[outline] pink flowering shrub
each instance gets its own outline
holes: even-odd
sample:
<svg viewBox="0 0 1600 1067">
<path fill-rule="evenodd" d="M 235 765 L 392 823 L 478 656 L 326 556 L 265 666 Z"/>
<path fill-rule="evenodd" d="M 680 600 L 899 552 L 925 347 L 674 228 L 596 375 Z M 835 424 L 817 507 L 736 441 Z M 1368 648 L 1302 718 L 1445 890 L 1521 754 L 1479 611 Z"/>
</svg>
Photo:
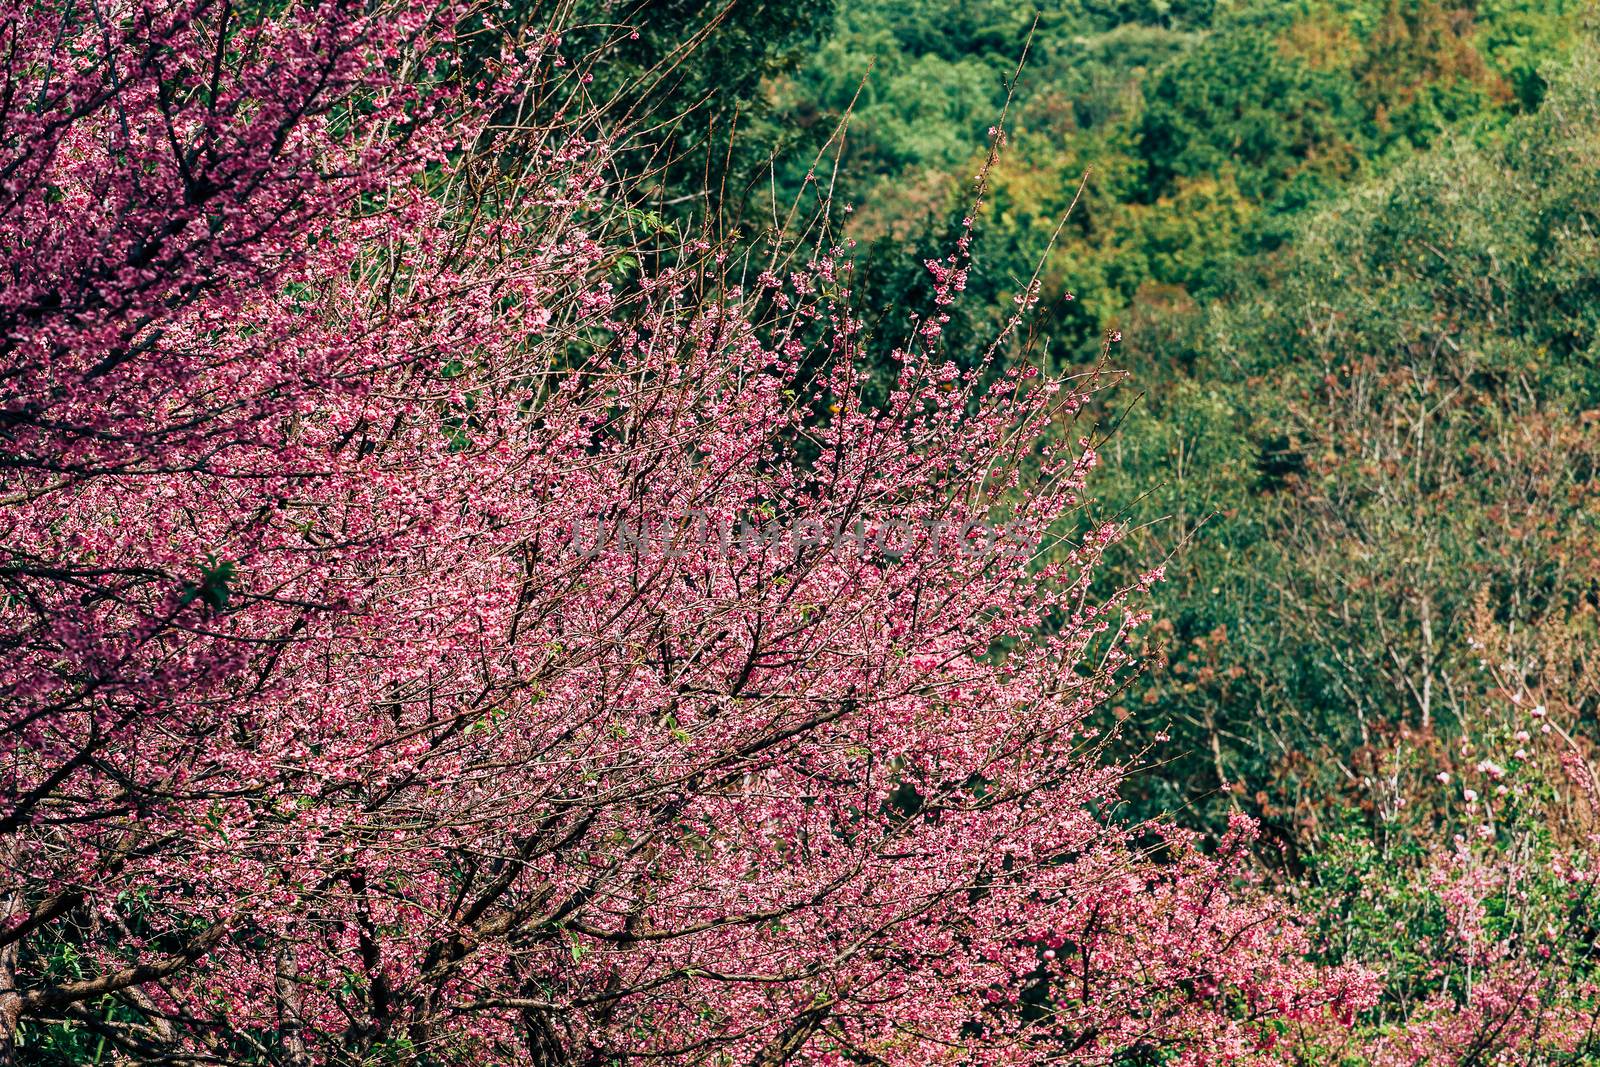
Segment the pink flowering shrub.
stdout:
<svg viewBox="0 0 1600 1067">
<path fill-rule="evenodd" d="M 1347 1017 L 1373 1000 L 1367 971 L 1310 966 L 1302 921 L 1251 879 L 1243 824 L 1213 853 L 1172 827 L 1124 828 L 1108 817 L 1121 772 L 1100 760 L 1091 715 L 1133 672 L 1140 586 L 1096 592 L 1095 567 L 1120 531 L 1104 524 L 1062 547 L 1097 456 L 1070 429 L 1095 381 L 1039 375 L 1013 328 L 963 371 L 940 348 L 939 322 L 911 323 L 895 386 L 880 409 L 865 404 L 848 264 L 827 248 L 782 246 L 763 262 L 690 241 L 661 249 L 621 287 L 620 201 L 586 114 L 571 114 L 554 37 L 512 38 L 474 86 L 454 84 L 449 51 L 461 11 L 408 2 L 370 9 L 334 2 L 253 15 L 193 1 L 9 11 L 1 234 L 8 260 L 0 430 L 0 715 L 4 715 L 0 1045 L 9 1056 L 72 1059 L 88 1040 L 130 1062 L 399 1063 L 822 1062 L 1242 1061 L 1270 1054 L 1289 1030 Z M 939 284 L 961 289 L 964 241 Z M 1005 545 L 972 544 L 1004 522 Z"/>
<path fill-rule="evenodd" d="M 1312 948 L 1297 914 L 1274 895 L 1263 891 L 1250 853 L 1256 844 L 1254 826 L 1240 817 L 1212 853 L 1203 851 L 1197 834 L 1160 827 L 1161 844 L 1172 855 L 1169 866 L 1130 871 L 1075 911 L 1060 916 L 1042 938 L 1036 992 L 1049 1004 L 1045 1025 L 1066 1050 L 1138 1062 L 1141 1055 L 1163 1063 L 1292 1062 L 1311 1052 L 1315 1040 L 1327 1026 L 1346 1026 L 1377 995 L 1374 973 L 1353 967 L 1316 971 L 1302 965 Z"/>
<path fill-rule="evenodd" d="M 1312 870 L 1312 899 L 1324 915 L 1324 947 L 1331 959 L 1386 961 L 1385 995 L 1369 1015 L 1366 1036 L 1351 1038 L 1369 1063 L 1442 1067 L 1470 1064 L 1588 1062 L 1597 1052 L 1600 987 L 1596 983 L 1595 933 L 1600 927 L 1596 874 L 1600 869 L 1600 834 L 1592 747 L 1570 733 L 1579 706 L 1594 695 L 1595 677 L 1585 663 L 1593 641 L 1592 618 L 1547 624 L 1529 634 L 1507 633 L 1496 624 L 1484 598 L 1473 631 L 1481 675 L 1460 732 L 1448 738 L 1400 730 L 1362 765 L 1373 799 L 1369 824 L 1334 835 Z"/>
</svg>

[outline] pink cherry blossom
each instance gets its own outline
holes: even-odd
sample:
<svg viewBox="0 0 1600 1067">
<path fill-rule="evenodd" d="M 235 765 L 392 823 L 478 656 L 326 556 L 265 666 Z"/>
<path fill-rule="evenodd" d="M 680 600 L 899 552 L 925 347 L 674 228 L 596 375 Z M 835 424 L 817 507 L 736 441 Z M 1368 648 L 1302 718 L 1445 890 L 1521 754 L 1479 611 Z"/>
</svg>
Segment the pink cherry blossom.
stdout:
<svg viewBox="0 0 1600 1067">
<path fill-rule="evenodd" d="M 582 110 L 591 58 L 563 53 L 559 34 L 532 31 L 468 78 L 452 39 L 468 10 L 412 0 L 237 11 L 213 0 L 9 7 L 1 236 L 7 254 L 0 475 L 0 695 L 5 889 L 0 944 L 0 1048 L 43 1026 L 88 1027 L 145 1061 L 326 1063 L 1103 1062 L 1120 1050 L 1158 1045 L 1183 1065 L 1219 1062 L 1272 1043 L 1275 1025 L 1347 1021 L 1376 996 L 1368 971 L 1312 966 L 1301 918 L 1257 880 L 1243 819 L 1215 849 L 1172 825 L 1123 826 L 1109 817 L 1122 771 L 1082 745 L 1110 694 L 1135 674 L 1140 587 L 1102 590 L 1092 579 L 1122 531 L 1102 525 L 1070 541 L 1096 455 L 1070 435 L 1095 381 L 1024 372 L 1016 322 L 964 373 L 938 352 L 944 315 L 910 325 L 888 406 L 870 408 L 840 249 L 747 264 L 702 241 L 653 251 L 636 284 L 609 281 L 631 245 L 600 114 Z M 570 534 L 596 519 L 646 526 L 692 512 L 745 532 L 756 550 L 645 552 L 626 539 L 572 552 Z M 801 518 L 826 530 L 903 529 L 898 555 L 778 550 L 762 532 Z M 1018 530 L 1011 553 L 963 551 L 974 519 Z M 934 270 L 943 303 L 964 288 L 967 238 Z"/>
</svg>

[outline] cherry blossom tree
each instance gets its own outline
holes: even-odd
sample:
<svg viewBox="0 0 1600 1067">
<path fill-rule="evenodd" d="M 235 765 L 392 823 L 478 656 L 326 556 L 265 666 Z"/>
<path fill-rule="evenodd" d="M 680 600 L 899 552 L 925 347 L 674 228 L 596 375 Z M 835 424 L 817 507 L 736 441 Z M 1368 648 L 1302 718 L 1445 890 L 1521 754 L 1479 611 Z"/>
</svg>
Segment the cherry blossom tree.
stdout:
<svg viewBox="0 0 1600 1067">
<path fill-rule="evenodd" d="M 1100 589 L 1094 568 L 1119 531 L 1084 521 L 1079 505 L 1097 454 L 1073 424 L 1097 377 L 1050 378 L 1027 365 L 1026 299 L 989 351 L 959 363 L 941 347 L 939 319 L 910 323 L 892 391 L 870 405 L 846 258 L 823 230 L 739 252 L 667 233 L 642 236 L 581 92 L 586 76 L 551 34 L 504 31 L 494 60 L 464 80 L 452 37 L 488 14 L 403 0 L 245 11 L 205 0 L 7 11 L 1 236 L 8 257 L 0 425 L 0 711 L 5 720 L 0 1041 L 13 1058 L 96 1040 L 130 1062 L 370 1063 L 1097 1062 L 1164 1049 L 1193 1064 L 1268 1054 L 1288 1023 L 1334 1019 L 1369 1002 L 1369 975 L 1311 968 L 1297 917 L 1251 880 L 1245 825 L 1213 851 L 1174 827 L 1121 827 L 1112 815 L 1121 770 L 1100 759 L 1096 709 L 1138 671 L 1139 588 Z M 959 296 L 966 242 L 933 268 L 942 306 Z"/>
</svg>

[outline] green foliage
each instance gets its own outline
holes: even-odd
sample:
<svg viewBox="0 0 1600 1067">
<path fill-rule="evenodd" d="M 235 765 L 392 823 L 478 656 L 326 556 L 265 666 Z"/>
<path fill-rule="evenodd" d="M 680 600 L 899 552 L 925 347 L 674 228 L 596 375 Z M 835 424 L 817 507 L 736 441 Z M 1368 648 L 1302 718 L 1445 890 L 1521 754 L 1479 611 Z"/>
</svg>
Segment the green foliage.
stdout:
<svg viewBox="0 0 1600 1067">
<path fill-rule="evenodd" d="M 215 610 L 222 610 L 228 605 L 231 594 L 231 585 L 237 577 L 237 566 L 234 562 L 212 558 L 200 567 L 200 580 L 183 583 L 179 598 L 180 605 L 186 606 L 198 600 Z"/>
<path fill-rule="evenodd" d="M 1381 723 L 1451 723 L 1463 714 L 1465 681 L 1478 659 L 1462 634 L 1475 595 L 1486 590 L 1508 622 L 1593 610 L 1600 527 L 1594 490 L 1600 467 L 1600 207 L 1600 67 L 1588 56 L 1560 76 L 1539 114 L 1518 120 L 1502 144 L 1445 146 L 1304 221 L 1287 252 L 1235 272 L 1227 301 L 1187 310 L 1146 309 L 1128 330 L 1136 378 L 1148 392 L 1118 437 L 1109 503 L 1150 519 L 1164 516 L 1140 547 L 1145 556 L 1180 547 L 1157 616 L 1168 620 L 1171 670 L 1148 695 L 1148 721 L 1174 730 L 1182 753 L 1143 798 L 1155 807 L 1235 799 L 1214 794 L 1222 782 L 1246 782 L 1255 809 L 1306 832 L 1315 826 L 1318 804 L 1350 774 L 1347 761 Z"/>
<path fill-rule="evenodd" d="M 1176 289 L 1202 301 L 1218 297 L 1240 265 L 1289 241 L 1304 217 L 1355 183 L 1382 175 L 1453 130 L 1490 142 L 1507 119 L 1540 101 L 1545 87 L 1537 69 L 1569 49 L 1579 17 L 1578 4 L 1489 3 L 1463 10 L 1432 0 L 1403 4 L 1379 0 L 1300 0 L 1296 3 L 1046 3 L 1036 12 L 999 0 L 970 4 L 925 0 L 906 5 L 869 0 L 843 6 L 817 55 L 768 83 L 768 143 L 792 150 L 743 178 L 764 218 L 768 200 L 810 199 L 807 181 L 817 151 L 839 153 L 838 168 L 825 161 L 834 196 L 857 205 L 849 230 L 865 247 L 866 307 L 918 307 L 926 295 L 919 264 L 947 249 L 951 224 L 971 209 L 971 184 L 990 128 L 1007 107 L 1010 142 L 978 240 L 971 309 L 1002 305 L 1039 267 L 1055 358 L 1066 365 L 1084 359 L 1103 330 L 1127 321 L 1146 290 Z M 955 352 L 994 326 L 982 310 L 960 309 L 947 335 Z M 1090 181 L 1064 232 L 1056 231 L 1086 172 Z M 853 101 L 846 137 L 825 145 Z"/>
<path fill-rule="evenodd" d="M 468 40 L 466 64 L 481 63 L 499 49 L 503 36 L 519 28 L 561 34 L 561 52 L 583 77 L 573 79 L 575 90 L 608 130 L 625 129 L 634 134 L 615 159 L 621 170 L 639 177 L 638 192 L 671 204 L 673 217 L 722 212 L 725 168 L 731 162 L 734 174 L 762 171 L 771 153 L 798 154 L 807 142 L 804 133 L 788 122 L 774 122 L 765 84 L 811 57 L 834 16 L 836 0 L 739 0 L 586 0 L 551 6 L 528 0 L 513 0 L 493 16 L 497 29 Z M 481 28 L 483 14 L 472 18 L 472 28 Z"/>
<path fill-rule="evenodd" d="M 1143 192 L 1150 199 L 1171 195 L 1182 180 L 1230 174 L 1252 203 L 1271 203 L 1293 182 L 1303 180 L 1330 186 L 1356 169 L 1361 151 L 1355 142 L 1363 117 L 1351 80 L 1340 72 L 1313 69 L 1305 59 L 1283 51 L 1269 32 L 1255 28 L 1212 36 L 1163 69 L 1146 90 L 1144 111 L 1137 128 L 1138 151 L 1148 170 Z"/>
</svg>

